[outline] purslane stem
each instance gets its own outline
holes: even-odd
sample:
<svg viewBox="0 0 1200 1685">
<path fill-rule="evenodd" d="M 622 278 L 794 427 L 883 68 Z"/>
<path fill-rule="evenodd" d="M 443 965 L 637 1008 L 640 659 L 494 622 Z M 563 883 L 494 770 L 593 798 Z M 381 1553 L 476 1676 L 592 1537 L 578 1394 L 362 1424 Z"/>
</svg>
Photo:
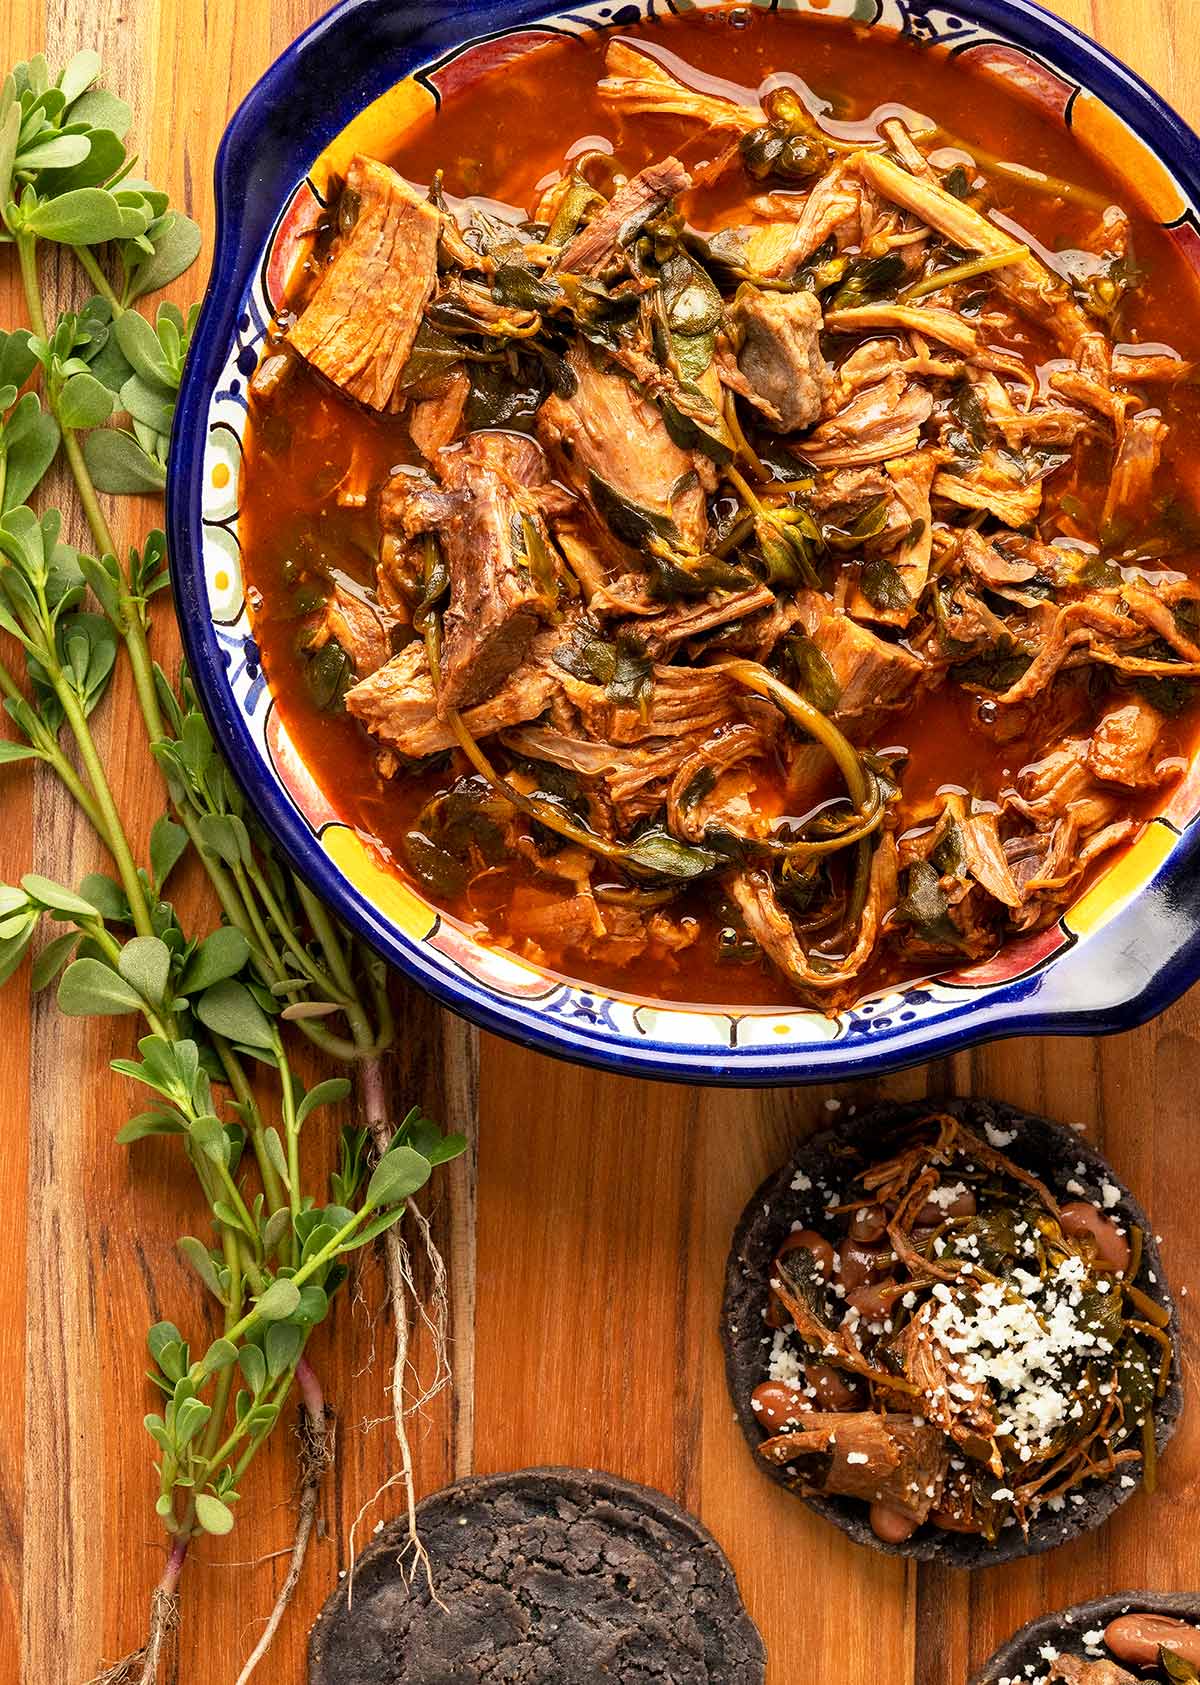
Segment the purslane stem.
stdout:
<svg viewBox="0 0 1200 1685">
<path fill-rule="evenodd" d="M 281 1111 L 285 1130 L 290 1202 L 294 1234 L 296 1223 L 301 1213 L 301 1198 L 299 1152 L 299 1125 L 297 1121 L 295 1095 L 292 1073 L 280 1036 L 276 1033 L 274 1039 L 274 1047 L 281 1090 Z"/>
<path fill-rule="evenodd" d="M 57 412 L 57 404 L 49 388 L 47 394 L 51 409 L 55 414 L 61 430 L 63 451 L 71 471 L 92 538 L 100 555 L 116 555 L 115 543 L 106 518 L 100 506 L 97 492 L 87 467 L 76 431 L 64 424 Z"/>
<path fill-rule="evenodd" d="M 50 766 L 106 847 L 108 840 L 103 820 L 98 808 L 66 755 L 48 728 L 39 739 L 31 741 L 46 764 Z M 27 702 L 15 679 L 5 664 L 0 660 L 0 692 L 14 702 Z"/>
<path fill-rule="evenodd" d="M 222 1228 L 222 1245 L 230 1280 L 225 1312 L 225 1327 L 229 1327 L 241 1313 L 244 1300 L 240 1254 L 236 1239 L 227 1228 Z M 212 1414 L 207 1425 L 202 1454 L 207 1460 L 211 1455 L 226 1416 L 234 1375 L 234 1367 L 230 1365 L 219 1373 L 213 1399 Z"/>
<path fill-rule="evenodd" d="M 36 237 L 24 232 L 16 237 L 19 265 L 28 313 L 35 336 L 43 340 L 47 339 L 47 325 L 42 302 L 38 266 Z"/>
<path fill-rule="evenodd" d="M 243 1116 L 247 1122 L 269 1209 L 273 1212 L 287 1205 L 284 1189 L 264 1144 L 265 1127 L 258 1102 L 239 1058 L 225 1038 L 214 1033 L 212 1039 L 229 1084 L 242 1108 Z"/>
<path fill-rule="evenodd" d="M 297 1287 L 301 1287 L 319 1271 L 331 1262 L 348 1239 L 371 1213 L 364 1208 L 353 1214 L 350 1220 L 339 1229 L 328 1243 L 299 1267 L 290 1279 Z M 227 1330 L 225 1337 L 233 1341 L 245 1338 L 246 1334 L 264 1320 L 256 1308 L 244 1315 L 232 1328 Z"/>
<path fill-rule="evenodd" d="M 124 313 L 124 307 L 108 280 L 101 266 L 88 248 L 76 245 L 71 247 L 72 252 L 98 292 L 112 306 L 114 317 Z"/>
<path fill-rule="evenodd" d="M 137 932 L 144 936 L 153 934 L 148 906 L 119 814 L 83 710 L 74 694 L 58 675 L 54 686 L 75 739 L 93 794 L 96 810 L 103 822 L 105 839 L 121 879 Z M 63 444 L 94 536 L 108 554 L 114 547 L 76 438 L 69 428 L 62 428 Z M 24 233 L 17 238 L 18 256 L 27 309 L 35 334 L 44 340 L 48 335 L 38 272 L 36 237 Z M 90 496 L 90 503 L 80 479 L 80 470 Z M 99 535 L 92 515 L 99 521 Z"/>
<path fill-rule="evenodd" d="M 125 572 L 117 560 L 120 580 L 120 598 L 123 622 L 122 630 L 134 680 L 135 690 L 152 747 L 168 735 L 159 701 L 145 625 L 139 604 L 135 602 L 129 590 Z"/>
<path fill-rule="evenodd" d="M 55 683 L 55 689 L 74 737 L 105 828 L 103 833 L 122 883 L 130 909 L 133 925 L 140 936 L 152 936 L 154 932 L 144 889 L 93 737 L 84 712 L 71 688 L 61 680 Z"/>
</svg>

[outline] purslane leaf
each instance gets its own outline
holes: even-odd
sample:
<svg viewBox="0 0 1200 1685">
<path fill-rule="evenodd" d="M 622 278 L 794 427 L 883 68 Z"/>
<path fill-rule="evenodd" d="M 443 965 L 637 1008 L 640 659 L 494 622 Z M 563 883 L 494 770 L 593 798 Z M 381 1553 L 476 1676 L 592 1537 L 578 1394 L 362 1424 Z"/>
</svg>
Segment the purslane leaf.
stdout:
<svg viewBox="0 0 1200 1685">
<path fill-rule="evenodd" d="M 31 335 L 28 330 L 19 329 L 6 333 L 0 333 L 0 384 L 13 386 L 19 389 L 33 372 L 37 359 L 31 347 Z"/>
<path fill-rule="evenodd" d="M 182 213 L 170 212 L 162 220 L 162 227 L 156 232 L 154 227 L 147 231 L 153 245 L 153 253 L 135 265 L 127 262 L 127 268 L 131 271 L 127 299 L 129 303 L 167 285 L 188 269 L 200 254 L 202 235 L 198 224 Z"/>
<path fill-rule="evenodd" d="M 120 1015 L 142 1011 L 142 997 L 111 967 L 97 959 L 86 957 L 75 961 L 65 971 L 59 985 L 57 999 L 60 1010 L 69 1016 Z"/>
<path fill-rule="evenodd" d="M 151 1007 L 160 1008 L 166 999 L 170 968 L 170 952 L 165 943 L 157 937 L 135 937 L 125 944 L 118 958 L 117 964 L 120 975 Z"/>
<path fill-rule="evenodd" d="M 272 1127 L 266 1129 L 263 1134 L 263 1145 L 267 1156 L 284 1186 L 290 1193 L 291 1181 L 283 1145 L 277 1130 Z"/>
<path fill-rule="evenodd" d="M 158 335 L 153 326 L 138 311 L 130 310 L 121 315 L 114 324 L 114 333 L 123 353 L 135 374 L 148 382 L 169 387 L 174 385 L 173 373 L 167 361 Z"/>
<path fill-rule="evenodd" d="M 86 135 L 60 134 L 48 137 L 18 151 L 15 165 L 21 171 L 69 169 L 84 162 L 88 158 L 92 145 Z"/>
<path fill-rule="evenodd" d="M 45 945 L 34 961 L 31 976 L 31 988 L 34 993 L 39 993 L 54 980 L 74 949 L 80 937 L 74 932 L 68 932 L 53 939 Z"/>
<path fill-rule="evenodd" d="M 180 1114 L 162 1109 L 150 1109 L 131 1118 L 117 1134 L 116 1139 L 119 1144 L 128 1145 L 145 1138 L 168 1134 L 181 1134 L 185 1132 L 185 1126 Z"/>
<path fill-rule="evenodd" d="M 290 1278 L 280 1277 L 274 1281 L 258 1299 L 255 1308 L 260 1317 L 267 1321 L 284 1321 L 292 1315 L 300 1304 L 300 1291 Z"/>
<path fill-rule="evenodd" d="M 166 482 L 165 467 L 147 454 L 131 433 L 118 429 L 105 428 L 89 434 L 84 443 L 85 462 L 98 490 L 112 494 L 147 494 L 162 491 Z"/>
<path fill-rule="evenodd" d="M 86 898 L 39 874 L 29 872 L 21 879 L 21 887 L 30 898 L 49 910 L 55 915 L 73 919 L 94 919 L 95 910 Z"/>
<path fill-rule="evenodd" d="M 85 613 L 75 613 L 60 622 L 57 639 L 62 663 L 67 670 L 86 713 L 90 713 L 101 699 L 112 674 L 118 647 L 118 635 L 109 621 L 101 616 Z"/>
<path fill-rule="evenodd" d="M 58 86 L 68 107 L 72 106 L 96 80 L 101 70 L 101 60 L 98 53 L 90 49 L 82 49 L 71 58 L 61 72 L 58 82 Z M 77 114 L 71 113 L 74 120 Z"/>
<path fill-rule="evenodd" d="M 41 197 L 51 197 L 81 188 L 102 185 L 118 175 L 126 160 L 125 149 L 119 137 L 112 131 L 97 127 L 90 130 L 86 136 L 89 146 L 86 155 L 71 167 L 43 168 L 38 178 L 38 192 Z M 24 167 L 25 161 L 23 156 L 18 161 L 19 167 Z"/>
<path fill-rule="evenodd" d="M 21 107 L 15 103 L 8 110 L 0 126 L 0 209 L 8 205 L 12 196 L 12 179 L 22 123 Z"/>
<path fill-rule="evenodd" d="M 273 1046 L 273 1035 L 269 1021 L 246 987 L 232 979 L 226 979 L 206 990 L 195 1003 L 196 1014 L 209 1030 L 238 1045 L 261 1051 L 270 1051 Z"/>
<path fill-rule="evenodd" d="M 0 938 L 0 984 L 4 983 L 20 965 L 37 929 L 37 915 L 32 915 L 9 935 Z"/>
<path fill-rule="evenodd" d="M 52 242 L 76 245 L 94 245 L 126 236 L 130 231 L 127 211 L 112 193 L 99 187 L 88 187 L 69 192 L 56 199 L 37 203 L 22 219 L 29 232 Z"/>
<path fill-rule="evenodd" d="M 86 123 L 90 128 L 107 130 L 123 140 L 132 120 L 132 109 L 126 102 L 105 88 L 92 88 L 88 89 L 73 102 L 70 114 L 73 123 Z"/>
<path fill-rule="evenodd" d="M 177 1242 L 177 1249 L 196 1272 L 212 1294 L 224 1305 L 226 1301 L 213 1260 L 208 1250 L 200 1240 L 192 1236 L 182 1236 Z"/>
<path fill-rule="evenodd" d="M 73 430 L 83 430 L 100 427 L 113 413 L 113 395 L 104 384 L 89 373 L 82 372 L 72 376 L 64 385 L 58 402 L 58 414 L 62 425 Z"/>
<path fill-rule="evenodd" d="M 120 391 L 119 400 L 122 407 L 136 420 L 152 428 L 159 434 L 169 435 L 173 424 L 175 409 L 174 395 L 134 374 L 125 382 Z"/>
<path fill-rule="evenodd" d="M 242 932 L 232 927 L 220 927 L 209 935 L 200 945 L 188 961 L 178 986 L 180 995 L 189 995 L 201 992 L 226 979 L 235 976 L 244 966 L 250 955 L 249 943 Z"/>
<path fill-rule="evenodd" d="M 216 1536 L 228 1534 L 234 1526 L 234 1516 L 228 1506 L 212 1494 L 202 1493 L 195 1497 L 196 1518 L 204 1531 Z"/>
<path fill-rule="evenodd" d="M 187 830 L 164 814 L 155 823 L 151 832 L 149 848 L 152 877 L 155 889 L 160 894 L 173 870 L 186 851 L 188 844 Z"/>
<path fill-rule="evenodd" d="M 318 1083 L 306 1093 L 297 1110 L 297 1127 L 301 1127 L 314 1109 L 319 1107 L 339 1103 L 347 1098 L 351 1091 L 351 1084 L 347 1078 L 331 1078 Z"/>
<path fill-rule="evenodd" d="M 401 1145 L 390 1149 L 379 1162 L 369 1182 L 365 1202 L 369 1209 L 397 1204 L 425 1185 L 431 1172 L 430 1161 L 422 1154 L 407 1146 Z"/>
<path fill-rule="evenodd" d="M 261 1348 L 253 1344 L 246 1344 L 238 1351 L 238 1364 L 244 1379 L 253 1397 L 257 1397 L 262 1391 L 266 1381 L 266 1363 Z"/>
<path fill-rule="evenodd" d="M 276 1381 L 295 1363 L 303 1347 L 304 1331 L 302 1327 L 294 1323 L 279 1321 L 269 1327 L 264 1338 L 263 1347 L 266 1359 L 269 1380 Z"/>
<path fill-rule="evenodd" d="M 26 744 L 22 744 L 3 739 L 0 743 L 0 765 L 41 758 L 39 751 Z"/>
<path fill-rule="evenodd" d="M 49 468 L 57 452 L 60 440 L 59 427 L 53 416 L 43 410 L 36 394 L 28 392 L 18 401 L 4 427 L 3 440 L 7 468 L 0 513 L 5 513 L 27 502 Z"/>
</svg>

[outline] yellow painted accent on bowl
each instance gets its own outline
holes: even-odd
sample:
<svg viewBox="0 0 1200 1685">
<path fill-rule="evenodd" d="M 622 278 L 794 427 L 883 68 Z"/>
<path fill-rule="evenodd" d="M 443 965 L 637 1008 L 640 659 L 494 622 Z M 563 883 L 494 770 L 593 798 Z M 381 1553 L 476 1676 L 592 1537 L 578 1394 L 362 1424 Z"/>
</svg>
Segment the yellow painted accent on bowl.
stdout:
<svg viewBox="0 0 1200 1685">
<path fill-rule="evenodd" d="M 221 569 L 214 576 L 213 584 L 217 591 L 224 592 L 228 590 L 231 582 L 227 570 Z"/>
<path fill-rule="evenodd" d="M 308 175 L 323 196 L 332 178 L 343 176 L 355 154 L 362 153 L 385 157 L 394 150 L 399 136 L 414 123 L 435 110 L 435 101 L 430 91 L 410 77 L 396 84 L 356 116 L 319 156 Z"/>
<path fill-rule="evenodd" d="M 218 489 L 223 489 L 230 481 L 230 470 L 228 464 L 224 462 L 218 462 L 213 466 L 211 478 L 213 486 Z"/>
<path fill-rule="evenodd" d="M 1082 89 L 1072 108 L 1071 123 L 1074 133 L 1091 152 L 1109 165 L 1118 177 L 1129 184 L 1149 214 L 1164 224 L 1177 221 L 1186 211 L 1186 203 L 1168 169 L 1138 136 L 1094 94 Z"/>
<path fill-rule="evenodd" d="M 1177 834 L 1161 821 L 1153 820 L 1141 836 L 1083 897 L 1064 913 L 1063 922 L 1067 929 L 1081 937 L 1103 926 L 1128 899 L 1143 888 L 1171 852 L 1178 840 Z"/>
<path fill-rule="evenodd" d="M 437 917 L 435 911 L 393 871 L 377 862 L 364 842 L 354 831 L 343 825 L 331 825 L 321 833 L 321 847 L 346 878 L 368 899 L 378 912 L 405 934 L 417 940 L 425 940 L 434 929 Z"/>
</svg>

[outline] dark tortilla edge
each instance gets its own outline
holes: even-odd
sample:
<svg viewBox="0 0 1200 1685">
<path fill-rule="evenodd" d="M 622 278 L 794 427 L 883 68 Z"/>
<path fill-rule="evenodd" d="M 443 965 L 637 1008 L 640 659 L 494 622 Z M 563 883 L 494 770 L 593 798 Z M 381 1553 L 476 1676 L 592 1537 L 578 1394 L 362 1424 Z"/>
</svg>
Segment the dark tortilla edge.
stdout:
<svg viewBox="0 0 1200 1685">
<path fill-rule="evenodd" d="M 1183 1404 L 1178 1311 L 1166 1283 L 1152 1225 L 1138 1201 L 1097 1149 L 1071 1128 L 1001 1102 L 971 1098 L 877 1105 L 805 1139 L 781 1168 L 766 1179 L 750 1199 L 736 1227 L 727 1265 L 720 1328 L 728 1383 L 738 1420 L 761 1475 L 788 1489 L 786 1475 L 756 1455 L 764 1437 L 749 1403 L 752 1392 L 764 1377 L 762 1337 L 767 1277 L 778 1246 L 795 1221 L 814 1215 L 807 1193 L 794 1193 L 789 1185 L 798 1170 L 817 1178 L 836 1163 L 835 1149 L 868 1141 L 884 1131 L 941 1111 L 951 1113 L 983 1136 L 985 1123 L 1005 1131 L 1018 1129 L 1018 1140 L 1002 1150 L 1009 1156 L 1024 1147 L 1016 1161 L 1042 1179 L 1065 1202 L 1067 1180 L 1077 1180 L 1098 1202 L 1101 1182 L 1110 1182 L 1121 1194 L 1112 1214 L 1143 1229 L 1146 1242 L 1137 1284 L 1169 1312 L 1174 1359 L 1168 1388 L 1155 1410 L 1157 1448 L 1161 1454 L 1174 1433 Z M 857 1542 L 881 1552 L 968 1569 L 986 1567 L 1049 1551 L 1099 1526 L 1143 1484 L 1122 1488 L 1119 1473 L 1080 1492 L 1085 1502 L 1043 1514 L 1032 1523 L 1027 1539 L 1018 1528 L 1007 1529 L 994 1547 L 977 1537 L 924 1528 L 902 1544 L 886 1544 L 871 1531 L 866 1506 L 852 1499 L 793 1494 Z"/>
<path fill-rule="evenodd" d="M 734 1570 L 720 1544 L 700 1520 L 662 1492 L 601 1470 L 556 1466 L 546 1466 L 492 1475 L 464 1477 L 426 1496 L 416 1507 L 417 1526 L 438 1510 L 453 1512 L 460 1503 L 476 1503 L 530 1486 L 559 1486 L 569 1495 L 592 1502 L 607 1500 L 623 1503 L 673 1531 L 683 1546 L 701 1551 L 714 1561 L 720 1575 L 723 1600 L 723 1631 L 737 1637 L 751 1671 L 739 1673 L 737 1685 L 764 1685 L 766 1653 L 762 1638 L 744 1604 Z M 349 1591 L 349 1575 L 328 1598 L 310 1632 L 308 1651 L 308 1685 L 325 1685 L 326 1643 L 333 1637 Z M 355 1578 L 385 1556 L 394 1561 L 408 1540 L 408 1520 L 402 1516 L 389 1523 L 354 1561 Z"/>
<path fill-rule="evenodd" d="M 973 1676 L 970 1685 L 997 1685 L 997 1680 L 1018 1676 L 1026 1665 L 1040 1663 L 1039 1648 L 1050 1643 L 1062 1654 L 1085 1655 L 1081 1640 L 1083 1632 L 1104 1627 L 1121 1615 L 1132 1612 L 1173 1616 L 1200 1623 L 1200 1592 L 1167 1593 L 1139 1591 L 1111 1594 L 1039 1617 L 1022 1628 L 990 1658 L 981 1671 Z"/>
</svg>

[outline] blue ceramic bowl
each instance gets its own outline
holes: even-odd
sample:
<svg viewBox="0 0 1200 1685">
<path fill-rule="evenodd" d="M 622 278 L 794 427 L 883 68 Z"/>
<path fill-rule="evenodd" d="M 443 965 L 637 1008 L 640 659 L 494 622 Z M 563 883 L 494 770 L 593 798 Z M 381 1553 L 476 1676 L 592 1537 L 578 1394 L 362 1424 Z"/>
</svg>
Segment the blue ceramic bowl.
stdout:
<svg viewBox="0 0 1200 1685">
<path fill-rule="evenodd" d="M 629 25 L 662 9 L 662 0 L 585 5 L 568 14 L 551 14 L 545 0 L 345 0 L 289 48 L 249 94 L 226 131 L 217 159 L 217 239 L 211 282 L 188 364 L 171 455 L 167 510 L 174 581 L 188 659 L 217 738 L 260 818 L 298 869 L 349 925 L 413 980 L 471 1020 L 544 1052 L 632 1074 L 723 1084 L 785 1084 L 875 1075 L 997 1037 L 1036 1033 L 1092 1034 L 1130 1027 L 1161 1011 L 1200 974 L 1200 857 L 1195 818 L 1200 809 L 1200 768 L 1195 766 L 1139 841 L 1058 924 L 980 966 L 868 999 L 833 1020 L 807 1010 L 690 1009 L 613 995 L 545 973 L 476 942 L 377 862 L 303 764 L 263 676 L 245 603 L 237 530 L 245 391 L 306 217 L 310 218 L 327 171 L 428 110 L 439 95 L 556 33 Z M 1200 140 L 1143 82 L 1084 37 L 1027 0 L 829 0 L 818 12 L 893 28 L 921 43 L 940 44 L 1021 82 L 1024 92 L 1110 160 L 1200 267 Z"/>
</svg>

